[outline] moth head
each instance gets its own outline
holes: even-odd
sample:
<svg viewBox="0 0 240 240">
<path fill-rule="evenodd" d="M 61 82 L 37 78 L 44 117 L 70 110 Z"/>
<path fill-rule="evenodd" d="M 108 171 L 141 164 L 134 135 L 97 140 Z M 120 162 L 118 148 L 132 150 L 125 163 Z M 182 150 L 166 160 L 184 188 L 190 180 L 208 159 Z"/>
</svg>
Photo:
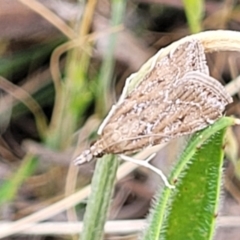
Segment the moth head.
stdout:
<svg viewBox="0 0 240 240">
<path fill-rule="evenodd" d="M 74 160 L 74 164 L 76 165 L 80 165 L 87 162 L 91 161 L 93 158 L 94 157 L 90 149 L 84 151 Z"/>
<path fill-rule="evenodd" d="M 94 143 L 93 143 L 90 148 L 84 151 L 74 160 L 74 164 L 76 165 L 80 165 L 82 164 L 90 161 L 94 159 L 92 158 L 99 158 L 103 156 L 104 154 L 103 152 L 100 148 L 96 147 Z"/>
</svg>

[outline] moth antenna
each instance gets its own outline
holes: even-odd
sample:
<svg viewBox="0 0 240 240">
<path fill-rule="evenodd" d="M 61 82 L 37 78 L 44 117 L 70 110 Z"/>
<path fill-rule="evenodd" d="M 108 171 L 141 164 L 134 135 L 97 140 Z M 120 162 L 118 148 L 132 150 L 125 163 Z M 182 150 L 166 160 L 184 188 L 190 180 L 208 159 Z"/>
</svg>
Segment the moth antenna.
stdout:
<svg viewBox="0 0 240 240">
<path fill-rule="evenodd" d="M 152 134 L 148 134 L 134 137 L 127 137 L 112 143 L 107 145 L 108 146 L 102 147 L 102 152 L 106 153 L 105 152 L 108 148 L 120 143 L 126 141 L 132 140 L 136 140 L 145 138 L 154 137 L 168 137 L 168 135 L 164 134 L 158 134 L 150 133 Z M 103 142 L 102 146 L 104 146 L 104 142 L 101 138 L 99 141 Z M 165 140 L 167 141 L 163 141 L 162 143 L 168 142 L 170 140 Z M 110 133 L 109 135 L 111 135 Z"/>
<path fill-rule="evenodd" d="M 104 128 L 108 122 L 110 118 L 111 118 L 115 111 L 117 107 L 116 105 L 113 105 L 107 116 L 103 121 L 98 129 L 97 134 L 100 135 L 101 135 Z"/>
<path fill-rule="evenodd" d="M 104 151 L 108 148 L 115 145 L 125 141 L 134 140 L 150 137 L 154 136 L 159 137 L 159 136 L 166 137 L 166 135 L 160 134 L 146 134 L 148 135 L 125 138 L 114 143 L 110 144 L 105 147 L 102 147 L 102 150 L 96 150 L 98 149 L 98 145 L 105 145 L 100 143 L 103 141 L 101 139 L 93 143 L 93 144 L 90 148 L 85 150 L 78 156 L 74 159 L 73 163 L 76 165 L 80 165 L 91 161 L 96 157 L 98 158 L 104 155 Z"/>
</svg>

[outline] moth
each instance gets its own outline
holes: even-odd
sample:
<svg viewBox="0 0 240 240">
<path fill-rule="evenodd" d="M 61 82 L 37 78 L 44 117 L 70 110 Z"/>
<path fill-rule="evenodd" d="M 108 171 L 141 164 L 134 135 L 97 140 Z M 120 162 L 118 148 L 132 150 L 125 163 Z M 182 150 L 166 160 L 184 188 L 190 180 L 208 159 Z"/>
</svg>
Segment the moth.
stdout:
<svg viewBox="0 0 240 240">
<path fill-rule="evenodd" d="M 192 39 L 178 46 L 167 55 L 159 60 L 156 57 L 151 68 L 147 73 L 146 72 L 132 90 L 120 98 L 119 102 L 113 106 L 110 112 L 103 122 L 99 129 L 99 139 L 88 149 L 75 159 L 75 164 L 78 165 L 100 157 L 106 154 L 130 154 L 135 153 L 146 147 L 152 146 L 167 142 L 173 138 L 193 133 L 204 128 L 213 123 L 222 116 L 226 106 L 232 102 L 232 98 L 217 80 L 209 76 L 209 69 L 207 64 L 203 46 L 200 41 L 196 39 Z M 130 80 L 125 87 L 125 93 L 131 83 Z"/>
</svg>

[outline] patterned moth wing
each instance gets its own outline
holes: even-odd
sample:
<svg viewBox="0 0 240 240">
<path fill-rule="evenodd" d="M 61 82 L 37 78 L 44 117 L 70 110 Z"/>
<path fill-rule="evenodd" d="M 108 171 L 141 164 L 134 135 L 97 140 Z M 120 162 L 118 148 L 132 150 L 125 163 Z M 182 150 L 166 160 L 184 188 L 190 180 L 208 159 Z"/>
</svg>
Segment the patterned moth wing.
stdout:
<svg viewBox="0 0 240 240">
<path fill-rule="evenodd" d="M 209 76 L 209 70 L 206 62 L 203 45 L 197 40 L 193 40 L 184 43 L 168 54 L 167 56 L 156 62 L 155 67 L 145 77 L 133 91 L 118 105 L 102 130 L 101 136 L 90 149 L 85 151 L 75 160 L 75 164 L 80 164 L 84 162 L 89 161 L 94 157 L 99 157 L 108 153 L 116 154 L 127 153 L 134 153 L 148 146 L 152 146 L 166 142 L 172 138 L 193 133 L 211 124 L 221 117 L 226 105 L 232 102 L 232 99 L 221 84 L 216 80 Z"/>
</svg>

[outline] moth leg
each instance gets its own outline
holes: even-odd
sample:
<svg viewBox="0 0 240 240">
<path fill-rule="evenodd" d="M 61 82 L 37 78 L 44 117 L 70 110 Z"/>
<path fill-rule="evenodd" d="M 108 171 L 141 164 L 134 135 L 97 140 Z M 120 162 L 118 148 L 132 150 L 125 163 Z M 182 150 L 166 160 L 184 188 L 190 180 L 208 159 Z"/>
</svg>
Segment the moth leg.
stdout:
<svg viewBox="0 0 240 240">
<path fill-rule="evenodd" d="M 156 154 L 155 153 L 151 155 L 145 160 L 141 160 L 135 159 L 131 157 L 124 155 L 119 155 L 121 159 L 131 162 L 140 166 L 143 166 L 150 169 L 159 175 L 162 179 L 164 183 L 167 187 L 171 189 L 172 189 L 176 187 L 172 185 L 168 182 L 167 178 L 161 170 L 155 167 L 148 162 L 154 158 Z"/>
</svg>

